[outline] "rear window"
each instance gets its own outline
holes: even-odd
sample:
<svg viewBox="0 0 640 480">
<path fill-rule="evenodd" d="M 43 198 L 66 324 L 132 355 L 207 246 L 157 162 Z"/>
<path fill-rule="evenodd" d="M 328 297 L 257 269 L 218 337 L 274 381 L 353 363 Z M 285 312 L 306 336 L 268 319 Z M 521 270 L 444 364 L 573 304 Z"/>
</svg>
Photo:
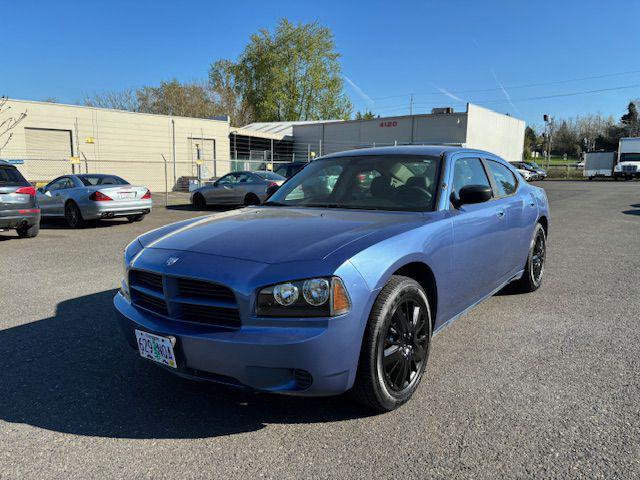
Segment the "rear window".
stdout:
<svg viewBox="0 0 640 480">
<path fill-rule="evenodd" d="M 87 175 L 77 176 L 85 186 L 108 185 L 128 185 L 129 183 L 123 179 L 117 176 L 113 175 L 103 176 L 104 175 L 96 176 Z"/>
<path fill-rule="evenodd" d="M 0 185 L 7 186 L 15 186 L 30 185 L 21 174 L 15 167 L 4 165 L 0 165 Z"/>
</svg>

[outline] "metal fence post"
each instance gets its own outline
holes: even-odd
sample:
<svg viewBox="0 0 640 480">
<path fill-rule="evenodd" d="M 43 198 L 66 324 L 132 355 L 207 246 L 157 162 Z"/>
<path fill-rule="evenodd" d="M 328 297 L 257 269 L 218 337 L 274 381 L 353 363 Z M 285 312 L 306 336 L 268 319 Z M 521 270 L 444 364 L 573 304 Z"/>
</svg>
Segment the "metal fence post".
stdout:
<svg viewBox="0 0 640 480">
<path fill-rule="evenodd" d="M 307 158 L 307 162 L 311 161 L 310 160 L 311 154 L 311 148 L 310 144 L 308 144 L 307 155 L 308 153 Z"/>
<path fill-rule="evenodd" d="M 169 206 L 168 205 L 168 180 L 167 165 L 167 161 L 164 155 L 165 154 L 161 154 L 162 157 L 164 162 L 164 167 L 165 187 L 165 207 Z"/>
</svg>

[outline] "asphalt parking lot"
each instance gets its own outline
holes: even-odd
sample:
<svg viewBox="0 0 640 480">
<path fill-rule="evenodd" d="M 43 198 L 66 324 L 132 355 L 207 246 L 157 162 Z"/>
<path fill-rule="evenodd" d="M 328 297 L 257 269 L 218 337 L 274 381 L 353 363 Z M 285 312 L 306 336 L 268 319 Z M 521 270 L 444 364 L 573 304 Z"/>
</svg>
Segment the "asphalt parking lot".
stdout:
<svg viewBox="0 0 640 480">
<path fill-rule="evenodd" d="M 157 210 L 142 223 L 106 222 L 100 226 L 74 231 L 57 224 L 46 225 L 35 240 L 20 240 L 11 233 L 0 233 L 0 478 L 412 478 L 632 478 L 640 475 L 640 182 L 545 182 L 539 184 L 547 190 L 552 210 L 546 278 L 541 289 L 530 295 L 498 294 L 436 335 L 426 376 L 412 401 L 395 412 L 374 416 L 343 398 L 303 399 L 240 392 L 188 383 L 138 360 L 119 335 L 111 302 L 120 281 L 122 248 L 137 235 L 162 224 L 201 214 L 187 209 Z"/>
</svg>

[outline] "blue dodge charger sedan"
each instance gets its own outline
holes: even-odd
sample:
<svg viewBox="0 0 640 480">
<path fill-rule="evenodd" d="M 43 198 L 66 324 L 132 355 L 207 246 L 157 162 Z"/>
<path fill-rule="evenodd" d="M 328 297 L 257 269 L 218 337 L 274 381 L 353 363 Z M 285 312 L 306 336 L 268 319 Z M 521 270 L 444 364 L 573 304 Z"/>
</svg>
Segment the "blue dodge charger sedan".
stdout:
<svg viewBox="0 0 640 480">
<path fill-rule="evenodd" d="M 186 378 L 296 395 L 332 395 L 350 391 L 356 399 L 380 411 L 392 410 L 407 401 L 418 387 L 425 370 L 433 333 L 508 284 L 525 293 L 539 288 L 544 271 L 549 220 L 548 202 L 543 189 L 527 184 L 509 163 L 489 152 L 446 146 L 408 146 L 355 150 L 329 155 L 314 161 L 280 187 L 264 205 L 174 223 L 142 235 L 127 246 L 124 255 L 124 279 L 114 301 L 126 340 L 146 359 Z"/>
</svg>

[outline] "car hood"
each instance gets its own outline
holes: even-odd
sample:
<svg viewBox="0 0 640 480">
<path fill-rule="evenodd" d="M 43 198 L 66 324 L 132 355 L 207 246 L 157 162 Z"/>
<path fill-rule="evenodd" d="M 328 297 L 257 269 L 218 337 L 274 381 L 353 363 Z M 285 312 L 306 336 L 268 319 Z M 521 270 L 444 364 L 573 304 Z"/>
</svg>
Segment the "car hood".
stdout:
<svg viewBox="0 0 640 480">
<path fill-rule="evenodd" d="M 322 259 L 339 249 L 360 239 L 375 234 L 375 239 L 379 240 L 408 229 L 424 222 L 424 215 L 420 213 L 342 210 L 334 209 L 267 207 L 260 207 L 237 210 L 190 220 L 167 226 L 142 236 L 139 240 L 145 248 L 185 251 L 236 258 L 264 263 L 275 263 L 306 260 Z"/>
</svg>

